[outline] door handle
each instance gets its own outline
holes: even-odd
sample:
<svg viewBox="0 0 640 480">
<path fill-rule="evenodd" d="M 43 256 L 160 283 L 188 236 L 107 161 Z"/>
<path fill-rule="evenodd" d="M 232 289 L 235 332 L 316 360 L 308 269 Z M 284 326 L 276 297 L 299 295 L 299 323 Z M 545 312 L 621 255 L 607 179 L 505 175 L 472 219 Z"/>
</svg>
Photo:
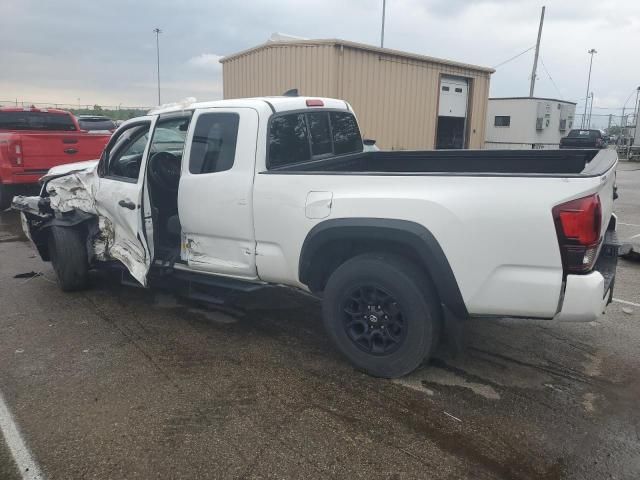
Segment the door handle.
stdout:
<svg viewBox="0 0 640 480">
<path fill-rule="evenodd" d="M 136 207 L 135 203 L 125 200 L 120 200 L 118 203 L 120 207 L 126 208 L 132 210 L 134 210 Z"/>
<path fill-rule="evenodd" d="M 69 148 L 64 150 L 64 152 L 68 154 L 74 154 L 78 152 L 78 150 L 74 148 Z"/>
<path fill-rule="evenodd" d="M 78 140 L 74 138 L 65 138 L 62 140 L 64 144 L 77 144 L 78 142 Z"/>
</svg>

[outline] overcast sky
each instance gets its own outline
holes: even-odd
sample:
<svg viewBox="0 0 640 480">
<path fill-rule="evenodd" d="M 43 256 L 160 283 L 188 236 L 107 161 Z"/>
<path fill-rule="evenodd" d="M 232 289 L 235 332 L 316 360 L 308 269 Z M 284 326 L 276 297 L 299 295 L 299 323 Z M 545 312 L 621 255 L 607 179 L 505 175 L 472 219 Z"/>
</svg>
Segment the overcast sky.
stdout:
<svg viewBox="0 0 640 480">
<path fill-rule="evenodd" d="M 96 103 L 106 105 L 153 105 L 156 101 L 155 26 L 161 27 L 161 69 L 163 103 L 191 96 L 203 101 L 222 97 L 221 67 L 218 58 L 264 42 L 274 31 L 310 38 L 339 38 L 370 44 L 379 44 L 381 0 L 257 0 L 231 1 L 206 0 L 102 1 L 72 0 L 0 0 L 0 100 L 22 100 L 67 103 Z M 540 53 L 545 66 L 539 65 L 536 95 L 574 100 L 581 104 L 585 93 L 589 48 L 597 48 L 592 77 L 596 111 L 605 113 L 596 107 L 620 107 L 640 83 L 640 0 L 387 0 L 386 47 L 485 66 L 496 65 L 535 44 L 541 5 L 547 6 Z M 497 69 L 491 80 L 491 96 L 527 96 L 533 55 L 532 51 Z M 635 93 L 627 105 L 631 109 Z"/>
</svg>

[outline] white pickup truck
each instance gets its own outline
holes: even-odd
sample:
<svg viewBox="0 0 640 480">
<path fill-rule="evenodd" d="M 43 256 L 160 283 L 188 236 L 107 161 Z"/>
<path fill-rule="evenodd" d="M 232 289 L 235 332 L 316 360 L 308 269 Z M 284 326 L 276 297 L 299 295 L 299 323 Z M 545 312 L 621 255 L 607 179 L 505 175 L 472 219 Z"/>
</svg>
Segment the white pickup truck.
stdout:
<svg viewBox="0 0 640 480">
<path fill-rule="evenodd" d="M 22 212 L 23 226 L 44 260 L 51 260 L 62 290 L 85 288 L 90 267 L 118 263 L 145 287 L 167 277 L 190 286 L 187 291 L 204 293 L 209 285 L 250 290 L 274 283 L 304 290 L 322 297 L 324 324 L 337 346 L 356 366 L 376 376 L 397 377 L 412 371 L 428 356 L 443 332 L 456 332 L 462 319 L 491 316 L 590 321 L 600 316 L 611 298 L 617 258 L 616 221 L 613 209 L 617 156 L 613 150 L 502 151 L 364 151 L 361 134 L 350 104 L 334 98 L 268 97 L 196 103 L 163 108 L 122 124 L 114 134 L 99 161 L 53 168 L 44 178 L 40 197 L 15 197 L 13 207 Z"/>
</svg>

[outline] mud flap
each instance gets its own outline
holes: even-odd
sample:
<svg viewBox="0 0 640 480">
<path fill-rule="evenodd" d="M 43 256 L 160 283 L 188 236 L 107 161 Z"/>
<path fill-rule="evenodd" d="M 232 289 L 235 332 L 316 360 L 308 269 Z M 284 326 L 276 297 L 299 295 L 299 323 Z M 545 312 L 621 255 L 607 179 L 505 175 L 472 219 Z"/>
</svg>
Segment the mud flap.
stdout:
<svg viewBox="0 0 640 480">
<path fill-rule="evenodd" d="M 442 305 L 445 338 L 447 351 L 454 357 L 457 357 L 464 349 L 464 320 L 454 315 L 446 305 Z"/>
</svg>

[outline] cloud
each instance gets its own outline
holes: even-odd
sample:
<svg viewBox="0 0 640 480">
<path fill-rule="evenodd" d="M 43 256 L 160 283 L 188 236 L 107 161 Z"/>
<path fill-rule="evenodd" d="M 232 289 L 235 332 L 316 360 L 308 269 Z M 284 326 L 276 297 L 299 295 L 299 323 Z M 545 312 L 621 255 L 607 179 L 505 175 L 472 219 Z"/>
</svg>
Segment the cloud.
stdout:
<svg viewBox="0 0 640 480">
<path fill-rule="evenodd" d="M 12 19 L 0 28 L 0 89 L 2 100 L 18 99 L 64 103 L 85 103 L 151 105 L 156 103 L 156 59 L 154 27 L 160 27 L 160 65 L 163 102 L 177 101 L 190 95 L 204 100 L 222 97 L 220 57 L 264 43 L 274 31 L 309 38 L 337 38 L 379 45 L 382 0 L 305 0 L 303 9 L 299 0 L 247 0 L 239 3 L 226 0 L 112 0 L 108 2 L 20 0 L 0 0 L 0 15 Z M 630 92 L 638 86 L 640 64 L 634 62 L 635 46 L 640 44 L 640 1 L 614 0 L 543 0 L 547 7 L 540 54 L 551 77 L 539 66 L 535 95 L 584 101 L 589 58 L 586 50 L 596 47 L 591 86 L 595 94 L 594 113 L 601 106 L 621 107 Z M 385 47 L 486 66 L 496 65 L 535 44 L 542 0 L 389 0 L 386 13 Z M 498 68 L 491 80 L 491 96 L 527 95 L 533 57 L 533 50 Z"/>
<path fill-rule="evenodd" d="M 187 62 L 188 65 L 201 69 L 205 70 L 218 72 L 222 70 L 222 65 L 218 62 L 224 57 L 216 54 L 208 53 L 204 53 L 194 57 L 190 58 Z"/>
</svg>

